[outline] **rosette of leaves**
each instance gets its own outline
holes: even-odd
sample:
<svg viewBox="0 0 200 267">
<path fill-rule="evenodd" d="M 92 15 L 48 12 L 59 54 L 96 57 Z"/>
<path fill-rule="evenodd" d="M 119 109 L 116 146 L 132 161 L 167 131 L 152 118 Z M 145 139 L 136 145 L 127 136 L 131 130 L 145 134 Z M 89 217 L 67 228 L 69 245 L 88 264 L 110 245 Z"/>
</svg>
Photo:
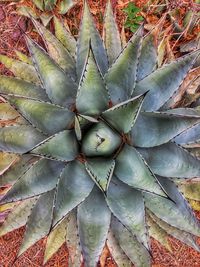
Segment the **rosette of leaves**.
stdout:
<svg viewBox="0 0 200 267">
<path fill-rule="evenodd" d="M 186 149 L 188 144 L 199 142 L 200 113 L 198 109 L 182 108 L 166 110 L 164 105 L 177 91 L 199 55 L 198 50 L 158 69 L 154 32 L 144 35 L 141 27 L 122 50 L 119 32 L 114 19 L 110 2 L 108 2 L 104 22 L 103 41 L 95 26 L 86 2 L 77 42 L 55 17 L 55 36 L 38 22 L 33 20 L 35 26 L 42 37 L 47 48 L 47 52 L 31 39 L 26 38 L 31 57 L 32 63 L 26 58 L 24 62 L 2 57 L 16 77 L 0 76 L 0 94 L 6 101 L 0 105 L 2 120 L 11 121 L 10 125 L 0 129 L 0 148 L 3 153 L 5 164 L 2 164 L 0 186 L 10 186 L 1 199 L 1 207 L 11 204 L 13 208 L 0 228 L 1 236 L 26 224 L 25 236 L 17 256 L 19 256 L 40 239 L 46 237 L 47 239 L 44 261 L 46 262 L 65 241 L 69 249 L 69 266 L 79 266 L 82 260 L 87 267 L 96 266 L 106 243 L 117 266 L 151 266 L 150 245 L 150 234 L 169 249 L 168 234 L 199 250 L 194 237 L 200 235 L 199 224 L 191 208 L 177 187 L 177 178 L 185 180 L 200 176 L 200 161 Z"/>
</svg>

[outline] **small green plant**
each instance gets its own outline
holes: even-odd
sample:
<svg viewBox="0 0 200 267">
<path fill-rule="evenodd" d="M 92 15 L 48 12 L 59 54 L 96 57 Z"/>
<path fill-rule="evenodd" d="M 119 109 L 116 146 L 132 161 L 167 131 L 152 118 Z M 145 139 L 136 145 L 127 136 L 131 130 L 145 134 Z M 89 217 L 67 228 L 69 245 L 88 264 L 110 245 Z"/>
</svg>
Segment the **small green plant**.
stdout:
<svg viewBox="0 0 200 267">
<path fill-rule="evenodd" d="M 142 10 L 136 6 L 135 5 L 133 2 L 130 2 L 127 7 L 122 10 L 127 14 L 127 17 L 124 26 L 126 27 L 124 28 L 129 28 L 132 32 L 136 32 L 136 31 L 139 27 L 141 23 L 144 19 L 139 13 Z"/>
</svg>

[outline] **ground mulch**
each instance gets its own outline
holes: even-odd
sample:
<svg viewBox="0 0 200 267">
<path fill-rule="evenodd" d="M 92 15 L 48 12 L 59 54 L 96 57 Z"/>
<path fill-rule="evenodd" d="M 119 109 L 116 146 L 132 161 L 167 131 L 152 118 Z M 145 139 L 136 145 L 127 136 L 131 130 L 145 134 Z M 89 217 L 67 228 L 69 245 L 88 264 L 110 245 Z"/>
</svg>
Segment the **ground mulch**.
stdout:
<svg viewBox="0 0 200 267">
<path fill-rule="evenodd" d="M 42 44 L 40 37 L 33 31 L 33 27 L 31 23 L 27 18 L 17 15 L 16 10 L 21 4 L 12 2 L 6 3 L 0 1 L 0 54 L 4 54 L 15 57 L 15 49 L 27 54 L 28 52 L 23 37 L 25 32 Z M 45 239 L 40 240 L 25 253 L 14 263 L 13 263 L 20 245 L 22 241 L 25 228 L 23 227 L 0 238 L 0 267 L 41 267 L 43 259 L 45 243 Z M 173 238 L 169 238 L 174 253 L 168 251 L 156 241 L 152 239 L 153 267 L 200 267 L 200 253 L 199 253 Z M 82 1 L 78 1 L 80 2 L 66 14 L 64 18 L 68 23 L 70 29 L 76 37 L 81 17 Z M 63 245 L 55 255 L 50 259 L 48 263 L 43 266 L 47 267 L 67 267 L 68 253 L 66 245 Z M 99 30 L 102 31 L 102 18 L 106 2 L 105 0 L 97 0 L 93 1 L 89 1 L 92 13 L 94 16 Z M 129 1 L 121 0 L 112 0 L 115 9 L 120 30 L 121 30 L 125 19 L 124 13 L 122 11 Z M 199 29 L 197 26 L 190 35 L 186 35 L 175 43 L 170 43 L 173 48 L 173 51 L 176 56 L 180 44 L 195 38 Z M 192 1 L 170 1 L 172 5 L 176 4 L 180 5 L 183 16 L 187 10 L 192 7 Z M 156 24 L 159 19 L 160 18 L 152 14 L 150 10 L 146 17 L 147 22 Z M 105 266 L 110 267 L 116 266 L 109 253 L 106 260 Z M 1 63 L 0 66 L 0 74 L 13 75 Z M 146 4 L 147 0 L 135 0 L 134 2 L 140 7 Z M 127 40 L 131 34 L 127 29 L 125 33 Z M 25 4 L 34 8 L 32 5 L 31 1 L 27 0 Z M 169 20 L 164 26 L 166 30 L 169 25 Z M 200 246 L 200 237 L 198 240 Z M 196 215 L 200 218 L 199 214 Z"/>
</svg>

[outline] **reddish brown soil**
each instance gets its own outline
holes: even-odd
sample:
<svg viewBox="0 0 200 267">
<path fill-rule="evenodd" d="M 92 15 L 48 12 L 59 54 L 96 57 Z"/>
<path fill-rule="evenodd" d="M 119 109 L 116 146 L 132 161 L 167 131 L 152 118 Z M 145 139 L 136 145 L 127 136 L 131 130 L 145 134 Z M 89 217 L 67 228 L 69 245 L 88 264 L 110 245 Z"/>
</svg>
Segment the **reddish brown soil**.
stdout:
<svg viewBox="0 0 200 267">
<path fill-rule="evenodd" d="M 16 7 L 20 5 L 11 3 L 7 4 L 0 4 L 0 54 L 5 54 L 11 56 L 15 56 L 14 51 L 15 49 L 27 53 L 27 51 L 23 37 L 24 32 L 28 33 L 33 38 L 40 42 L 41 42 L 38 36 L 33 30 L 31 23 L 26 18 L 20 17 L 16 14 Z M 32 247 L 14 263 L 15 257 L 23 237 L 24 228 L 21 228 L 0 238 L 0 267 L 41 267 L 43 258 L 44 250 L 45 240 L 41 240 Z M 153 263 L 153 267 L 200 267 L 200 254 L 191 248 L 174 239 L 170 238 L 170 240 L 173 250 L 172 254 L 165 249 L 156 241 L 152 240 Z M 65 17 L 73 34 L 77 35 L 78 27 L 80 22 L 82 3 L 80 3 L 69 12 Z M 67 261 L 68 255 L 67 248 L 64 244 L 59 250 L 49 261 L 44 267 L 67 267 Z M 102 30 L 102 16 L 105 6 L 106 0 L 90 0 L 89 3 L 99 29 Z M 121 9 L 130 1 L 120 0 L 112 0 L 113 4 L 116 10 L 120 30 L 125 19 Z M 192 1 L 180 1 L 170 1 L 174 4 L 179 4 L 181 7 L 181 12 L 184 14 L 186 10 L 192 6 Z M 176 43 L 176 47 L 174 47 L 174 51 L 178 50 L 180 43 L 196 37 L 197 28 L 192 34 L 185 36 L 185 38 Z M 159 18 L 150 13 L 146 15 L 147 22 L 156 24 Z M 110 267 L 116 266 L 109 255 L 108 255 L 105 266 Z M 13 75 L 5 69 L 3 65 L 0 65 L 0 73 L 2 74 Z M 143 6 L 148 0 L 136 0 L 135 3 L 139 6 Z M 127 38 L 131 35 L 128 30 L 126 33 Z M 32 6 L 30 1 L 26 1 L 27 5 Z M 165 27 L 166 29 L 169 25 L 167 23 Z"/>
</svg>

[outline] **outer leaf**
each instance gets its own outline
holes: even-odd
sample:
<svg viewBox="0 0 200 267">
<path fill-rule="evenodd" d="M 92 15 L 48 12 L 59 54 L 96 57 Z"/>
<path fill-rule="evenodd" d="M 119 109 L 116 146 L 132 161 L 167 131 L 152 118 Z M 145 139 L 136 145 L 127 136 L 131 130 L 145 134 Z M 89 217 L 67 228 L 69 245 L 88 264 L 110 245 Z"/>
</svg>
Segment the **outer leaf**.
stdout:
<svg viewBox="0 0 200 267">
<path fill-rule="evenodd" d="M 104 43 L 107 53 L 108 57 L 109 65 L 112 65 L 120 53 L 122 48 L 121 45 L 121 41 L 119 32 L 118 27 L 115 20 L 112 7 L 111 1 L 109 0 L 107 3 L 104 20 L 103 37 Z"/>
<path fill-rule="evenodd" d="M 59 13 L 62 14 L 66 14 L 68 10 L 74 6 L 75 5 L 75 1 L 73 0 L 62 0 L 60 3 L 59 9 Z"/>
<path fill-rule="evenodd" d="M 0 175 L 2 175 L 15 161 L 19 158 L 14 154 L 7 153 L 3 152 L 0 152 Z"/>
<path fill-rule="evenodd" d="M 71 55 L 68 51 L 58 39 L 48 30 L 41 24 L 37 21 L 33 19 L 32 20 L 33 22 L 38 32 L 39 32 L 43 39 L 48 50 L 49 55 L 54 59 L 63 70 L 67 72 L 67 74 L 68 74 L 75 79 L 76 77 L 75 62 Z"/>
<path fill-rule="evenodd" d="M 109 210 L 104 199 L 103 195 L 99 189 L 95 187 L 92 192 L 87 198 L 78 208 L 78 225 L 80 240 L 84 261 L 86 266 L 90 267 L 94 267 L 96 266 L 102 251 L 105 244 L 108 231 L 110 225 L 110 221 L 111 215 Z"/>
<path fill-rule="evenodd" d="M 137 73 L 137 81 L 139 81 L 143 79 L 150 74 L 151 74 L 156 67 L 157 61 L 157 49 L 155 43 L 155 33 L 153 32 L 148 34 L 143 38 L 142 43 L 141 53 L 139 59 Z"/>
<path fill-rule="evenodd" d="M 94 184 L 85 170 L 84 165 L 77 161 L 73 161 L 73 162 L 68 163 L 62 174 L 58 184 L 58 188 L 56 202 L 55 206 L 54 215 L 53 225 L 55 225 L 63 218 L 73 209 L 85 199 L 90 193 L 92 189 Z"/>
<path fill-rule="evenodd" d="M 200 249 L 198 245 L 196 243 L 193 236 L 190 234 L 172 226 L 161 220 L 152 213 L 150 211 L 150 215 L 153 221 L 154 220 L 157 224 L 158 225 L 163 229 L 170 235 L 191 247 L 193 247 L 195 250 L 200 251 Z"/>
<path fill-rule="evenodd" d="M 190 182 L 188 183 L 180 184 L 179 187 L 180 191 L 184 194 L 185 197 L 191 199 L 195 200 L 200 201 L 200 183 L 198 182 Z"/>
<path fill-rule="evenodd" d="M 179 117 L 175 115 L 167 114 L 161 112 L 161 113 L 156 112 L 156 113 L 141 112 L 132 130 L 131 135 L 132 141 L 135 146 L 142 147 L 152 147 L 160 145 L 166 143 L 172 139 L 176 136 L 180 134 L 196 123 L 198 119 Z"/>
<path fill-rule="evenodd" d="M 132 146 L 125 145 L 123 149 L 117 157 L 116 159 L 116 163 L 115 174 L 119 179 L 130 186 L 135 188 L 138 189 L 151 192 L 162 196 L 166 196 L 166 195 L 159 183 L 157 179 L 154 175 L 150 169 L 147 164 L 135 148 L 131 147 Z"/>
<path fill-rule="evenodd" d="M 4 64 L 15 76 L 23 80 L 37 84 L 40 84 L 40 82 L 39 78 L 35 69 L 32 65 L 26 63 L 12 58 L 10 58 L 4 55 L 0 55 L 0 62 Z"/>
<path fill-rule="evenodd" d="M 56 17 L 54 15 L 54 17 L 55 35 L 59 41 L 63 44 L 72 56 L 75 57 L 76 49 L 76 41 L 72 35 L 66 28 L 62 22 Z"/>
<path fill-rule="evenodd" d="M 55 190 L 46 193 L 41 196 L 40 197 L 32 210 L 31 214 L 28 219 L 25 235 L 21 246 L 18 255 L 19 256 L 23 253 L 31 246 L 42 238 L 46 236 L 49 232 L 51 225 L 52 218 L 53 214 L 53 206 L 55 195 Z"/>
<path fill-rule="evenodd" d="M 15 52 L 20 61 L 24 62 L 28 64 L 32 65 L 32 62 L 30 57 L 29 57 L 25 54 L 20 51 L 16 50 L 15 51 Z"/>
<path fill-rule="evenodd" d="M 68 217 L 67 231 L 66 242 L 69 254 L 68 266 L 71 267 L 79 267 L 81 264 L 81 258 L 82 258 L 81 254 L 80 243 L 78 234 L 77 215 L 77 211 L 75 210 L 71 212 L 70 213 Z"/>
<path fill-rule="evenodd" d="M 102 77 L 100 72 L 96 64 L 93 54 L 92 50 L 90 49 L 89 53 L 84 70 L 82 75 L 77 93 L 76 104 L 76 106 L 78 110 L 81 114 L 86 115 L 92 116 L 99 115 L 100 113 L 108 108 L 109 100 L 109 96 Z"/>
<path fill-rule="evenodd" d="M 151 211 L 159 218 L 172 226 L 184 231 L 191 233 L 195 235 L 200 235 L 200 229 L 198 224 L 197 221 L 190 217 L 191 213 L 183 211 L 184 210 L 180 208 L 180 204 L 175 203 L 168 199 L 157 196 L 152 197 L 152 195 L 148 193 L 144 193 L 145 201 L 145 206 Z"/>
<path fill-rule="evenodd" d="M 112 230 L 109 230 L 107 242 L 107 245 L 112 256 L 112 257 L 117 265 L 119 267 L 130 267 L 132 266 L 131 262 L 127 256 L 125 254 L 119 245 L 116 239 Z"/>
<path fill-rule="evenodd" d="M 43 11 L 44 9 L 44 4 L 43 0 L 33 0 L 33 1 L 37 8 L 38 8 Z"/>
<path fill-rule="evenodd" d="M 195 61 L 199 54 L 199 51 L 187 55 L 178 60 L 171 63 L 163 66 L 139 82 L 136 86 L 134 93 L 136 95 L 143 93 L 149 90 L 144 102 L 143 107 L 144 111 L 153 111 L 157 110 L 162 107 L 162 106 L 178 89 L 183 80 L 193 65 Z"/>
<path fill-rule="evenodd" d="M 177 144 L 184 145 L 184 146 L 193 144 L 198 142 L 199 140 L 200 142 L 200 123 L 199 123 L 195 125 L 182 133 L 175 138 L 174 140 Z"/>
<path fill-rule="evenodd" d="M 157 147 L 144 149 L 139 149 L 139 152 L 142 153 L 142 154 L 152 170 L 155 173 L 162 176 L 167 177 L 187 178 L 198 177 L 200 176 L 200 161 L 195 158 L 192 156 L 185 150 L 178 146 L 174 143 L 168 143 Z"/>
<path fill-rule="evenodd" d="M 78 154 L 78 144 L 76 139 L 75 134 L 72 130 L 65 130 L 46 139 L 30 152 L 34 154 L 46 157 L 51 159 L 65 161 L 70 161 L 74 159 Z"/>
<path fill-rule="evenodd" d="M 32 156 L 33 155 L 22 155 L 19 160 L 18 160 L 5 172 L 1 175 L 0 182 L 0 186 L 8 184 L 12 184 L 14 182 L 27 171 L 34 162 L 35 160 L 36 162 L 37 158 Z M 3 153 L 5 153 L 4 151 Z"/>
<path fill-rule="evenodd" d="M 105 80 L 107 84 L 111 98 L 111 99 L 114 104 L 119 103 L 128 99 L 131 97 L 134 88 L 136 77 L 137 69 L 139 53 L 139 48 L 140 48 L 142 32 L 140 28 L 139 30 L 132 38 L 119 56 L 116 61 L 111 67 L 108 71 L 108 72 L 105 76 Z"/>
<path fill-rule="evenodd" d="M 102 113 L 102 117 L 112 126 L 119 131 L 124 133 L 128 133 L 134 125 L 141 108 L 143 102 L 144 96 L 145 95 L 142 95 L 131 99 L 121 103 L 109 109 Z"/>
<path fill-rule="evenodd" d="M 90 159 L 87 159 L 89 160 L 85 163 L 86 169 L 88 173 L 100 189 L 105 192 L 106 191 L 107 191 L 110 181 L 112 177 L 115 166 L 115 161 L 111 159 L 101 158 L 94 158 Z"/>
<path fill-rule="evenodd" d="M 174 108 L 176 109 L 171 109 L 164 111 L 161 112 L 164 113 L 171 115 L 174 115 L 178 117 L 178 116 L 181 117 L 185 117 L 186 119 L 186 117 L 190 118 L 188 117 L 195 118 L 200 118 L 200 110 L 192 108 Z"/>
<path fill-rule="evenodd" d="M 66 231 L 68 218 L 67 218 L 63 220 L 56 228 L 52 230 L 48 236 L 46 245 L 45 249 L 44 260 L 43 264 L 44 264 L 52 257 L 54 253 L 56 253 L 63 244 L 64 244 L 66 236 Z"/>
<path fill-rule="evenodd" d="M 40 159 L 39 161 L 34 164 L 31 168 L 29 168 L 25 174 L 21 176 L 8 192 L 3 198 L 0 203 L 3 203 L 16 202 L 16 201 L 25 199 L 42 194 L 53 189 L 56 185 L 61 172 L 64 166 L 64 164 L 60 162 L 47 160 L 48 159 Z"/>
<path fill-rule="evenodd" d="M 77 44 L 77 66 L 76 64 L 77 74 L 77 75 L 80 80 L 81 75 L 84 68 L 86 58 L 88 53 L 89 44 L 90 40 L 92 45 L 95 58 L 97 62 L 97 64 L 100 69 L 102 74 L 103 74 L 107 71 L 108 65 L 107 56 L 102 42 L 101 37 L 94 24 L 94 22 L 87 3 L 88 2 L 84 1 L 84 11 L 80 29 L 79 34 L 79 36 Z"/>
<path fill-rule="evenodd" d="M 51 11 L 54 7 L 57 1 L 58 0 L 43 0 L 44 4 L 44 10 L 47 11 Z"/>
<path fill-rule="evenodd" d="M 0 106 L 0 125 L 4 126 L 5 125 L 7 126 L 11 124 L 12 126 L 15 125 L 23 125 L 27 124 L 27 121 L 21 117 L 17 111 L 8 103 L 1 103 Z"/>
<path fill-rule="evenodd" d="M 145 216 L 144 203 L 142 195 L 139 191 L 131 188 L 127 185 L 118 180 L 113 177 L 107 192 L 107 202 L 109 207 L 112 212 L 121 222 L 124 225 L 135 235 L 137 236 L 138 240 L 142 243 L 148 248 L 148 242 L 147 231 L 145 223 Z"/>
<path fill-rule="evenodd" d="M 46 101 L 50 100 L 49 99 L 44 89 L 31 83 L 18 79 L 11 77 L 4 76 L 0 76 L 0 93 L 4 95 L 7 95 L 22 96 L 31 98 Z"/>
<path fill-rule="evenodd" d="M 2 128 L 0 128 L 0 150 L 8 152 L 19 153 L 25 153 L 31 149 L 40 142 L 45 139 L 45 136 L 32 127 L 27 125 L 24 125 L 20 126 L 10 126 Z"/>
<path fill-rule="evenodd" d="M 149 232 L 150 236 L 151 236 L 167 249 L 168 251 L 172 252 L 172 249 L 168 240 L 168 236 L 167 232 L 156 223 L 156 221 L 154 221 L 149 215 L 148 218 Z"/>
<path fill-rule="evenodd" d="M 131 234 L 117 219 L 113 218 L 112 221 L 111 228 L 115 236 L 118 241 L 120 246 L 131 261 L 139 267 L 150 267 L 151 265 L 151 260 L 150 255 L 143 245 L 139 242 L 138 241 L 136 237 L 132 235 Z"/>
<path fill-rule="evenodd" d="M 29 99 L 16 97 L 8 97 L 9 102 L 18 110 L 20 114 L 28 120 L 31 124 L 39 129 L 43 132 L 47 134 L 54 134 L 62 130 L 69 128 L 72 124 L 74 116 L 74 113 L 67 109 L 68 108 L 63 108 L 49 103 L 37 101 Z"/>
<path fill-rule="evenodd" d="M 27 221 L 32 209 L 36 202 L 37 198 L 33 198 L 24 201 L 15 206 L 12 210 L 8 215 L 6 219 L 0 228 L 0 236 L 2 236 L 8 233 L 25 225 Z"/>
<path fill-rule="evenodd" d="M 29 39 L 27 39 L 28 47 L 33 59 L 33 61 L 37 69 L 40 74 L 41 79 L 45 88 L 49 98 L 51 99 L 53 103 L 61 105 L 69 105 L 73 103 L 76 92 L 76 85 L 71 78 L 64 73 L 48 55 L 46 52 L 35 43 Z"/>
</svg>

